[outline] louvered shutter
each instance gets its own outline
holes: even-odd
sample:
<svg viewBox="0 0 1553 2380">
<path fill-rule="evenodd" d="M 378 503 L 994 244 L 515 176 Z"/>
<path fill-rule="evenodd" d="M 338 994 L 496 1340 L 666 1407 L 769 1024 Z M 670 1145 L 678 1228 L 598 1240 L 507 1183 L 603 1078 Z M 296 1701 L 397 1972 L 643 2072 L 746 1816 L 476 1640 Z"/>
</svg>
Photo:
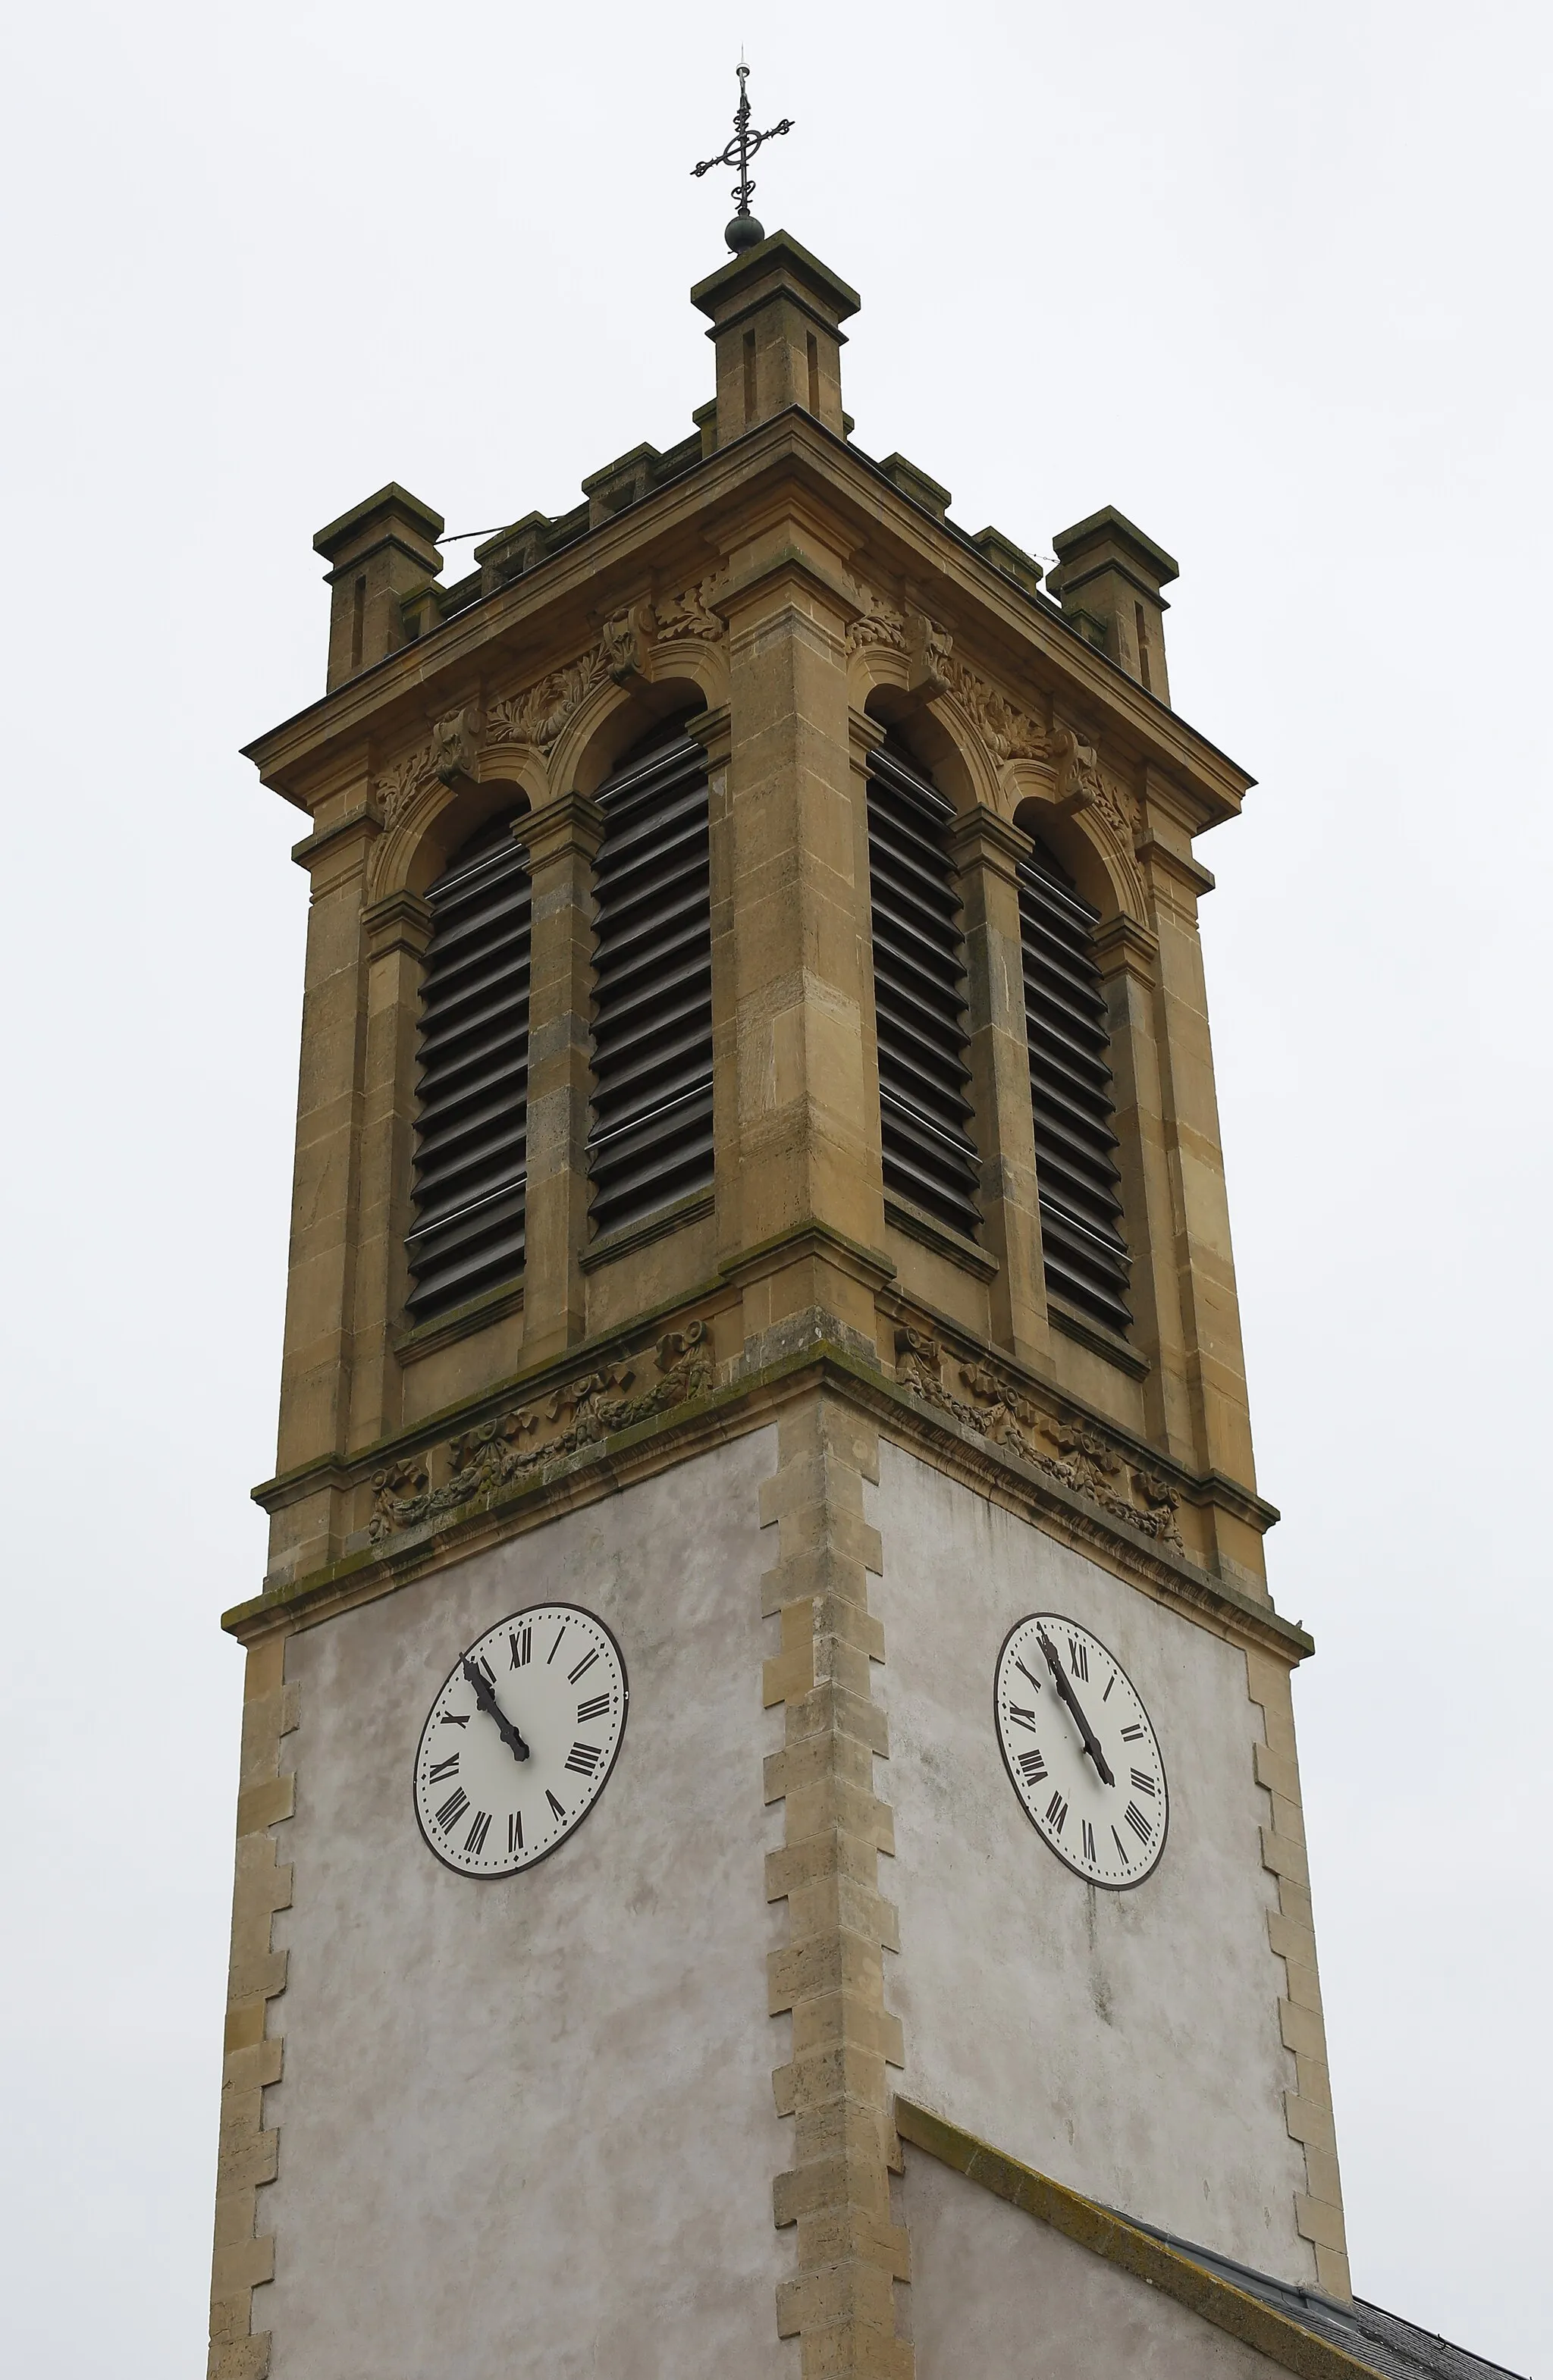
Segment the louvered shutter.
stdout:
<svg viewBox="0 0 1553 2380">
<path fill-rule="evenodd" d="M 1034 1127 L 1046 1279 L 1049 1290 L 1119 1333 L 1128 1330 L 1132 1318 L 1126 1304 L 1129 1261 L 1122 1233 L 1109 1047 L 1109 1021 L 1091 941 L 1099 914 L 1085 902 L 1059 863 L 1037 843 L 1031 858 L 1017 866 Z"/>
<path fill-rule="evenodd" d="M 433 917 L 419 1023 L 417 1134 L 413 1193 L 417 1215 L 406 1245 L 415 1285 L 407 1305 L 418 1319 L 445 1309 L 517 1274 L 524 1262 L 531 889 L 526 852 L 513 834 L 513 811 L 484 827 L 426 894 Z"/>
<path fill-rule="evenodd" d="M 588 1148 L 595 1232 L 610 1232 L 711 1184 L 713 1177 L 711 991 L 708 784 L 704 749 L 692 739 L 677 733 L 624 766 L 596 795 L 606 822 L 595 876 L 596 905 L 593 1123 Z"/>
<path fill-rule="evenodd" d="M 978 1224 L 977 1155 L 966 1129 L 969 1119 L 962 941 L 945 838 L 952 809 L 921 772 L 887 746 L 870 756 L 867 802 L 873 960 L 885 1187 L 965 1233 L 974 1234 Z"/>
</svg>

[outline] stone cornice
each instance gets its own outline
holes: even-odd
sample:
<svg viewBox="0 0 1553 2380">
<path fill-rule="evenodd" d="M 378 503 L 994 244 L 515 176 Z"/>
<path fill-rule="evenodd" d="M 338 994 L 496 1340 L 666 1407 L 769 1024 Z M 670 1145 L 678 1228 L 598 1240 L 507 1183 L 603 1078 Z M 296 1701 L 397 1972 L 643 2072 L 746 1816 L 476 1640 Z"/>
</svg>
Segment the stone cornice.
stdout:
<svg viewBox="0 0 1553 2380">
<path fill-rule="evenodd" d="M 699 1353 L 705 1327 L 692 1323 L 658 1342 L 662 1390 L 620 1407 L 639 1415 L 597 1434 L 515 1459 L 535 1465 L 504 1482 L 500 1459 L 481 1467 L 486 1451 L 498 1458 L 526 1423 L 510 1390 L 467 1409 L 455 1435 L 445 1415 L 346 1463 L 315 1464 L 255 1494 L 267 1505 L 330 1485 L 373 1483 L 379 1502 L 393 1505 L 401 1482 L 407 1492 L 398 1509 L 426 1512 L 298 1580 L 272 1587 L 224 1615 L 223 1626 L 244 1642 L 322 1621 L 455 1559 L 677 1464 L 718 1443 L 765 1425 L 783 1403 L 820 1385 L 855 1400 L 891 1436 L 952 1477 L 1049 1528 L 1159 1599 L 1231 1638 L 1293 1664 L 1315 1650 L 1311 1638 L 1272 1609 L 1200 1570 L 1177 1546 L 1122 1524 L 1081 1488 L 1065 1484 L 1059 1463 L 1038 1462 L 1013 1437 L 984 1436 L 950 1397 L 940 1406 L 828 1334 L 712 1388 L 710 1364 Z M 578 1350 L 571 1351 L 564 1382 L 530 1378 L 521 1395 L 530 1412 L 550 1388 L 556 1414 L 577 1408 L 617 1367 L 594 1359 L 591 1374 L 576 1377 Z M 431 1439 L 450 1438 L 472 1484 L 466 1501 L 438 1508 L 426 1460 Z M 1217 1486 L 1175 1473 L 1195 1500 L 1213 1500 Z M 1238 1505 L 1256 1505 L 1244 1489 L 1232 1490 Z M 1150 1475 L 1166 1467 L 1149 1451 Z M 1070 1434 L 1086 1446 L 1086 1425 Z"/>
<path fill-rule="evenodd" d="M 873 462 L 795 407 L 734 442 L 428 635 L 357 676 L 245 747 L 267 783 L 305 808 L 309 780 L 337 740 L 390 723 L 398 730 L 467 689 L 470 674 L 502 652 L 504 677 L 513 674 L 507 651 L 520 650 L 536 674 L 587 637 L 591 622 L 639 594 L 645 566 L 693 572 L 736 540 L 750 509 L 768 506 L 782 483 L 819 499 L 875 561 L 950 613 L 964 647 L 988 641 L 1009 674 L 1037 677 L 1067 704 L 1103 720 L 1108 739 L 1170 772 L 1198 829 L 1235 814 L 1253 779 L 1080 638 L 1048 600 L 1020 589 L 985 560 L 967 535 L 914 504 Z"/>
</svg>

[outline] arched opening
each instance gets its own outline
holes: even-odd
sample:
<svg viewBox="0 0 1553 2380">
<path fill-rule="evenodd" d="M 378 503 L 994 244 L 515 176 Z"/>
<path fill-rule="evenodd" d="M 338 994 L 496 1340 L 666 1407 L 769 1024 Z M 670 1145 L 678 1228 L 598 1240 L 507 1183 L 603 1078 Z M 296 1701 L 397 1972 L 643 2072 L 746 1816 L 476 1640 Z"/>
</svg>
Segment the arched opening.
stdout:
<svg viewBox="0 0 1553 2380">
<path fill-rule="evenodd" d="M 705 750 L 684 728 L 698 703 L 645 735 L 593 795 L 606 821 L 595 873 L 595 974 L 592 1123 L 588 1148 L 595 1233 L 615 1232 L 711 1184 L 713 1177 L 711 981 L 708 774 Z"/>
<path fill-rule="evenodd" d="M 1133 1320 L 1126 1301 L 1130 1262 L 1122 1234 L 1109 1053 L 1109 1021 L 1092 941 L 1099 917 L 1049 846 L 1037 838 L 1029 857 L 1016 863 L 1038 1196 L 1047 1290 L 1114 1331 L 1126 1332 Z"/>
<path fill-rule="evenodd" d="M 414 1282 L 407 1306 L 418 1320 L 446 1310 L 516 1275 L 523 1266 L 525 1245 L 531 898 L 527 854 L 516 832 L 526 806 L 517 803 L 483 820 L 424 893 L 432 917 L 418 1033 L 417 1130 L 412 1193 L 416 1214 L 406 1245 Z"/>
<path fill-rule="evenodd" d="M 869 755 L 867 791 L 870 904 L 884 1187 L 969 1236 L 977 1229 L 977 1159 L 968 1134 L 965 980 L 958 904 L 946 844 L 952 807 L 899 744 L 890 740 Z"/>
</svg>

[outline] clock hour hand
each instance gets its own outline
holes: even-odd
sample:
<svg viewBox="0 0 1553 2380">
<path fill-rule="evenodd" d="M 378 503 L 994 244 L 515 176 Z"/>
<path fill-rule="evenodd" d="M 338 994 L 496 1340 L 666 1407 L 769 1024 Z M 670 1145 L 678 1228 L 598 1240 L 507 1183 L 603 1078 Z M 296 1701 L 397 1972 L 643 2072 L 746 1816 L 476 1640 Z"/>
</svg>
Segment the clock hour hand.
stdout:
<svg viewBox="0 0 1553 2380">
<path fill-rule="evenodd" d="M 1114 1787 L 1115 1779 L 1098 1740 L 1079 1702 L 1074 1690 L 1062 1665 L 1057 1649 L 1043 1632 L 1037 1631 L 1037 1640 L 1049 1668 L 1060 1696 L 1068 1706 L 1079 1729 L 1086 1750 L 1093 1761 L 1098 1775 L 1107 1785 Z"/>
<path fill-rule="evenodd" d="M 507 1719 L 498 1705 L 491 1686 L 484 1672 L 467 1656 L 463 1663 L 463 1674 L 471 1686 L 479 1707 L 492 1718 L 503 1740 L 520 1762 L 530 1757 L 529 1748 L 516 1727 Z"/>
</svg>

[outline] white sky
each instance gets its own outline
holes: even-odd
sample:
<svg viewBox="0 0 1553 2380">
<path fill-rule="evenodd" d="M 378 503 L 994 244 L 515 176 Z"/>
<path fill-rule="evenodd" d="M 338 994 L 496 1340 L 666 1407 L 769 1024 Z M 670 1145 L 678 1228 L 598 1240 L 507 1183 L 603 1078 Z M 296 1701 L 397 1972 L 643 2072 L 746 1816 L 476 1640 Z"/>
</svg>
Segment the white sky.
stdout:
<svg viewBox="0 0 1553 2380">
<path fill-rule="evenodd" d="M 757 205 L 861 288 L 843 384 L 866 451 L 902 450 L 956 492 L 955 517 L 1047 552 L 1052 530 L 1113 501 L 1182 559 L 1169 629 L 1177 707 L 1261 778 L 1244 818 L 1200 846 L 1220 882 L 1204 915 L 1262 1488 L 1287 1514 L 1270 1547 L 1276 1597 L 1319 1639 L 1298 1702 L 1353 2272 L 1359 2290 L 1526 2373 L 1553 2362 L 1547 2233 L 1549 1859 L 1547 867 L 1549 18 L 1544 7 L 1389 0 L 843 9 L 796 0 L 733 11 L 275 0 L 264 8 L 54 2 L 0 34 L 6 604 L 8 977 L 7 1653 L 3 1678 L 6 2090 L 0 2329 L 10 2367 L 60 2380 L 155 2380 L 201 2368 L 240 1665 L 215 1616 L 258 1583 L 262 1526 L 246 1491 L 272 1467 L 305 885 L 285 856 L 302 821 L 260 789 L 237 746 L 322 691 L 326 608 L 311 532 L 392 475 L 467 528 L 571 504 L 581 476 L 645 438 L 668 446 L 711 390 L 711 357 L 686 291 L 719 261 L 727 179 L 686 171 L 724 138 L 742 38 L 760 122 L 797 120 L 759 163 Z"/>
</svg>

